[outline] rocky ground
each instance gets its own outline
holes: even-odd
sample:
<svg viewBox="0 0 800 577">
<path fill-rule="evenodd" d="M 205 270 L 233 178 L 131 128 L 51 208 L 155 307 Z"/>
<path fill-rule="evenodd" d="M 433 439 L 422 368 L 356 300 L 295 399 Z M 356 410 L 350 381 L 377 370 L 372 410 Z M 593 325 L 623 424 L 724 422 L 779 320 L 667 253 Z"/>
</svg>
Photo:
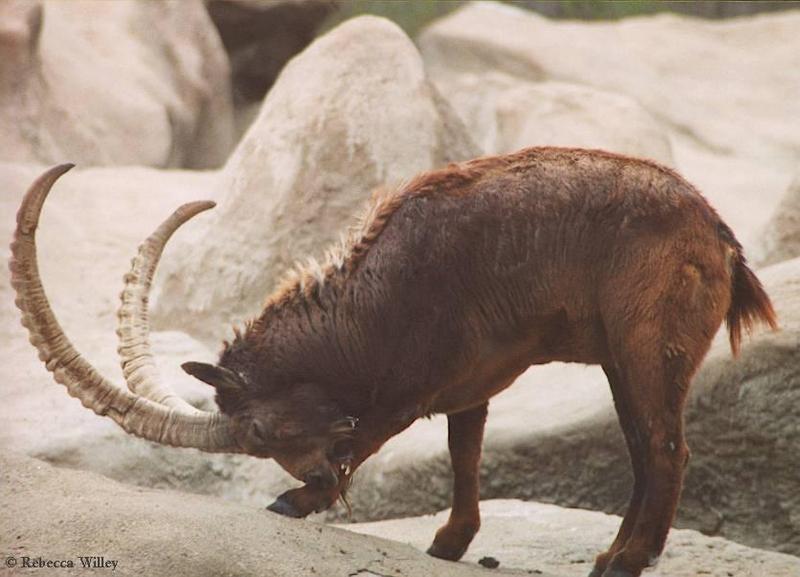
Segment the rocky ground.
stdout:
<svg viewBox="0 0 800 577">
<path fill-rule="evenodd" d="M 0 457 L 2 469 L 0 524 L 0 547 L 5 561 L 0 574 L 86 575 L 79 557 L 100 557 L 116 575 L 166 574 L 180 576 L 363 576 L 475 576 L 491 574 L 477 563 L 491 556 L 501 564 L 491 575 L 585 576 L 595 553 L 609 541 L 620 519 L 605 514 L 516 501 L 489 501 L 482 504 L 484 526 L 464 562 L 452 563 L 431 558 L 422 551 L 446 514 L 418 518 L 336 527 L 306 520 L 295 520 L 216 498 L 169 491 L 132 487 L 91 473 L 59 469 L 12 452 Z M 685 530 L 672 532 L 667 551 L 651 575 L 677 577 L 708 575 L 716 577 L 794 577 L 800 569 L 800 560 L 791 556 L 757 550 Z M 22 570 L 23 558 L 73 562 L 73 568 Z M 11 569 L 8 559 L 12 557 L 19 566 Z"/>
<path fill-rule="evenodd" d="M 253 576 L 266 577 L 325 576 L 337 577 L 386 575 L 399 576 L 439 575 L 449 577 L 486 575 L 485 570 L 470 563 L 453 563 L 437 560 L 414 548 L 396 541 L 364 536 L 319 523 L 290 519 L 216 498 L 133 487 L 86 472 L 57 469 L 36 460 L 6 453 L 2 459 L 2 510 L 0 514 L 0 549 L 4 558 L 1 574 L 87 575 L 78 557 L 100 557 L 118 564 L 110 575 L 166 575 L 193 577 Z M 22 569 L 23 557 L 73 561 L 75 568 L 43 569 Z M 9 570 L 9 558 L 16 559 L 17 567 Z M 526 574 L 522 570 L 502 574 Z M 95 569 L 93 574 L 106 574 Z"/>
<path fill-rule="evenodd" d="M 612 540 L 620 523 L 618 516 L 576 509 L 568 509 L 551 505 L 513 500 L 489 500 L 481 502 L 482 528 L 463 561 L 478 564 L 482 558 L 492 557 L 499 561 L 501 569 L 520 569 L 535 575 L 552 573 L 566 577 L 585 577 L 596 555 Z M 672 530 L 665 550 L 656 567 L 645 573 L 650 577 L 685 577 L 704 575 L 716 577 L 747 576 L 794 577 L 800 570 L 800 558 L 749 548 L 718 537 L 708 537 L 691 530 Z M 435 515 L 342 526 L 349 530 L 408 543 L 417 548 L 427 547 L 430 534 L 447 519 L 447 511 Z"/>
</svg>

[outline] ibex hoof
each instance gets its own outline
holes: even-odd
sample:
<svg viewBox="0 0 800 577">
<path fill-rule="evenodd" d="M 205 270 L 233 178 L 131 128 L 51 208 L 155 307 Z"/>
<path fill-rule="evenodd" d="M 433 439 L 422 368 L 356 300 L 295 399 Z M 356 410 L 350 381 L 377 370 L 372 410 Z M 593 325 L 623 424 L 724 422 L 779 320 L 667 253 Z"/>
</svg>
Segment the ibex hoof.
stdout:
<svg viewBox="0 0 800 577">
<path fill-rule="evenodd" d="M 460 548 L 453 550 L 438 545 L 434 543 L 427 549 L 427 554 L 440 559 L 451 561 L 457 561 L 462 557 L 466 550 L 466 547 Z"/>
<path fill-rule="evenodd" d="M 274 502 L 267 507 L 267 510 L 287 517 L 296 518 L 301 518 L 305 516 L 300 512 L 288 501 L 280 497 L 274 501 Z"/>
<path fill-rule="evenodd" d="M 609 568 L 603 574 L 602 572 L 602 577 L 634 577 L 634 574 L 630 572 L 623 569 L 619 569 Z"/>
<path fill-rule="evenodd" d="M 621 569 L 608 568 L 607 570 L 603 571 L 596 567 L 593 568 L 588 577 L 633 577 L 633 574 L 625 570 Z"/>
</svg>

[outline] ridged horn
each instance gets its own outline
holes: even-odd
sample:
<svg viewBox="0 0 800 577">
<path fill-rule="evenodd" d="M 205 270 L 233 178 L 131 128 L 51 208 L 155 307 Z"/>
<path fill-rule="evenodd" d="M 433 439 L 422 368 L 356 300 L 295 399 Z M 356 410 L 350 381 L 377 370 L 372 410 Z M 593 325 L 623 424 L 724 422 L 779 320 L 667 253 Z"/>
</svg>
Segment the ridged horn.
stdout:
<svg viewBox="0 0 800 577">
<path fill-rule="evenodd" d="M 66 164 L 52 168 L 39 177 L 27 191 L 17 215 L 17 225 L 11 246 L 12 256 L 10 263 L 12 285 L 17 295 L 16 304 L 22 314 L 20 319 L 29 332 L 31 344 L 38 350 L 39 357 L 58 382 L 66 386 L 69 394 L 79 399 L 83 405 L 101 416 L 108 416 L 127 432 L 154 442 L 180 447 L 189 447 L 211 452 L 242 452 L 232 434 L 232 422 L 220 413 L 185 414 L 161 405 L 114 385 L 91 366 L 71 344 L 54 316 L 41 283 L 37 260 L 35 234 L 44 201 L 55 181 L 74 165 Z"/>
<path fill-rule="evenodd" d="M 125 380 L 131 392 L 168 407 L 187 414 L 202 413 L 179 396 L 161 379 L 152 354 L 149 339 L 150 332 L 148 302 L 153 277 L 165 245 L 176 230 L 194 216 L 215 206 L 210 200 L 185 204 L 178 208 L 140 246 L 137 254 L 132 261 L 131 268 L 124 278 L 125 285 L 121 294 L 121 305 L 118 311 L 118 323 L 117 334 L 119 338 L 118 351 Z"/>
</svg>

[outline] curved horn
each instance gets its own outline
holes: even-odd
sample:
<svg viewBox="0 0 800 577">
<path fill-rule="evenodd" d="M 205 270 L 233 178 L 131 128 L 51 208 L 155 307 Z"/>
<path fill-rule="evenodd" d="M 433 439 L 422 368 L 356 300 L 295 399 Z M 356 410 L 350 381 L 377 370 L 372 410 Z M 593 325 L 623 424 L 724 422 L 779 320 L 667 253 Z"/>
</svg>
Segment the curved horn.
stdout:
<svg viewBox="0 0 800 577">
<path fill-rule="evenodd" d="M 125 380 L 131 391 L 155 402 L 188 414 L 202 413 L 176 394 L 172 389 L 161 380 L 150 349 L 149 336 L 149 316 L 147 303 L 153 277 L 165 245 L 177 228 L 197 214 L 214 207 L 216 203 L 209 201 L 187 203 L 173 212 L 139 248 L 137 256 L 132 260 L 131 269 L 124 277 L 125 285 L 120 297 L 121 305 L 118 311 L 118 323 L 117 333 L 119 340 L 118 351 Z"/>
<path fill-rule="evenodd" d="M 53 373 L 56 381 L 66 386 L 69 393 L 97 414 L 110 417 L 127 432 L 154 442 L 181 447 L 190 447 L 212 452 L 242 452 L 231 432 L 232 428 L 230 420 L 222 414 L 182 414 L 118 387 L 106 379 L 91 366 L 71 344 L 58 323 L 50 307 L 40 280 L 36 251 L 35 234 L 43 204 L 52 186 L 59 177 L 73 167 L 70 163 L 52 168 L 39 177 L 27 191 L 17 216 L 17 225 L 11 247 L 12 255 L 10 266 L 12 274 L 11 282 L 17 294 L 16 304 L 22 313 L 21 322 L 29 331 L 31 344 L 35 346 L 47 369 Z"/>
</svg>

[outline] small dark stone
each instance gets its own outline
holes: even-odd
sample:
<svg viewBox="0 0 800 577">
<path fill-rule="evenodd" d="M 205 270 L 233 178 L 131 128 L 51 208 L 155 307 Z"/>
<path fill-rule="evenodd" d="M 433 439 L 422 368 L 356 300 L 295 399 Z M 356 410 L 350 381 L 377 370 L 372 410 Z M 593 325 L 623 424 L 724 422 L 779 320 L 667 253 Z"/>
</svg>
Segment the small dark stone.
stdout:
<svg viewBox="0 0 800 577">
<path fill-rule="evenodd" d="M 486 556 L 480 559 L 478 562 L 480 565 L 486 568 L 493 569 L 497 568 L 501 564 L 498 560 L 493 557 Z"/>
</svg>

